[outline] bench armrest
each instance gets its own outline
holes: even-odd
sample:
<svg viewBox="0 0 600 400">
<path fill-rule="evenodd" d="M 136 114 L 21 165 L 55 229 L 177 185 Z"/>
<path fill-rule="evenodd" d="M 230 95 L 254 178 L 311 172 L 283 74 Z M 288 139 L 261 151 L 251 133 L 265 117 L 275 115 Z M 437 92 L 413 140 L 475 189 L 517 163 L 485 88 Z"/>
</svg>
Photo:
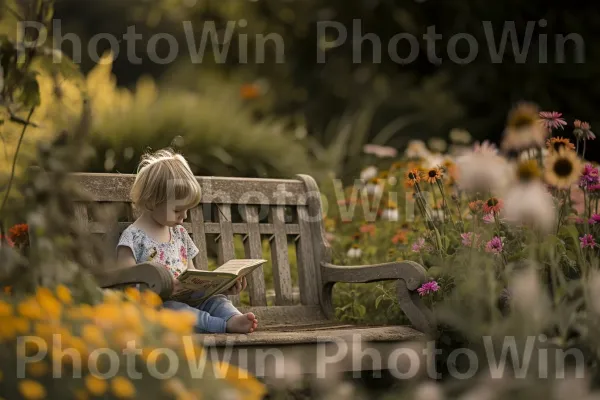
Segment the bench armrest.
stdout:
<svg viewBox="0 0 600 400">
<path fill-rule="evenodd" d="M 173 290 L 173 278 L 167 269 L 155 263 L 148 262 L 129 267 L 117 268 L 95 274 L 95 277 L 100 287 L 106 289 L 124 285 L 134 285 L 138 284 L 145 285 L 151 290 L 158 294 L 163 299 L 169 298 Z"/>
<path fill-rule="evenodd" d="M 325 262 L 321 263 L 321 273 L 323 284 L 322 300 L 324 310 L 328 317 L 333 318 L 332 291 L 335 283 L 365 283 L 388 280 L 397 280 L 397 294 L 400 307 L 407 316 L 415 328 L 426 333 L 434 333 L 435 325 L 431 311 L 423 304 L 419 295 L 416 290 L 426 281 L 426 269 L 414 261 L 402 261 L 362 266 L 339 266 Z"/>
</svg>

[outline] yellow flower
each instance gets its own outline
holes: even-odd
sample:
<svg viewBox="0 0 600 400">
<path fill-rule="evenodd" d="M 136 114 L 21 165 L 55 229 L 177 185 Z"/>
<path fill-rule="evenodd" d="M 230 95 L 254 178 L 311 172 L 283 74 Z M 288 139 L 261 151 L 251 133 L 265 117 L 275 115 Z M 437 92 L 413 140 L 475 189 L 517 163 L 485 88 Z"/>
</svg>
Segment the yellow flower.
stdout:
<svg viewBox="0 0 600 400">
<path fill-rule="evenodd" d="M 0 317 L 4 317 L 12 315 L 13 311 L 13 306 L 10 304 L 4 301 L 0 301 Z"/>
<path fill-rule="evenodd" d="M 19 391 L 25 399 L 31 400 L 44 399 L 46 396 L 46 391 L 44 387 L 39 383 L 35 381 L 28 379 L 24 379 L 19 381 L 18 385 L 19 387 Z"/>
<path fill-rule="evenodd" d="M 242 398 L 250 400 L 253 399 L 259 400 L 263 398 L 266 393 L 266 390 L 264 385 L 254 378 L 250 376 L 248 372 L 244 370 L 223 362 L 217 362 L 215 365 L 216 369 L 225 380 L 241 392 Z"/>
<path fill-rule="evenodd" d="M 162 309 L 159 316 L 159 321 L 162 326 L 175 332 L 181 334 L 188 334 L 192 332 L 195 323 L 198 317 L 192 312 L 185 312 L 166 309 Z"/>
<path fill-rule="evenodd" d="M 106 381 L 98 378 L 92 375 L 88 375 L 85 379 L 85 383 L 86 387 L 91 394 L 95 396 L 102 396 L 106 391 L 108 386 Z"/>
<path fill-rule="evenodd" d="M 16 334 L 17 336 L 16 328 L 13 324 L 7 323 L 4 320 L 0 325 L 0 339 L 5 339 L 9 340 L 15 338 Z"/>
<path fill-rule="evenodd" d="M 126 330 L 121 330 L 121 329 L 114 332 L 113 336 L 113 340 L 115 341 L 117 345 L 123 348 L 127 347 L 128 342 L 134 342 L 136 349 L 140 342 L 140 335 L 132 331 Z"/>
<path fill-rule="evenodd" d="M 70 290 L 65 286 L 61 284 L 57 286 L 56 290 L 56 294 L 59 300 L 66 304 L 71 304 L 73 299 Z"/>
<path fill-rule="evenodd" d="M 106 346 L 106 341 L 104 337 L 104 333 L 97 325 L 88 324 L 83 326 L 82 331 L 81 337 L 86 341 L 94 346 L 101 347 Z"/>
<path fill-rule="evenodd" d="M 125 326 L 129 327 L 137 332 L 141 335 L 143 332 L 143 327 L 141 321 L 139 308 L 135 305 L 131 303 L 127 303 L 122 305 L 122 318 Z"/>
<path fill-rule="evenodd" d="M 146 308 L 142 310 L 144 317 L 150 322 L 154 323 L 158 321 L 160 313 L 158 310 L 151 308 Z"/>
<path fill-rule="evenodd" d="M 83 304 L 78 307 L 71 308 L 67 309 L 65 313 L 67 317 L 74 320 L 78 320 L 93 319 L 95 314 L 94 310 L 89 304 Z"/>
<path fill-rule="evenodd" d="M 136 392 L 135 388 L 131 381 L 124 377 L 118 376 L 111 381 L 111 386 L 112 390 L 116 397 L 121 398 L 133 398 Z"/>
<path fill-rule="evenodd" d="M 178 394 L 186 392 L 186 389 L 182 381 L 178 378 L 174 378 L 166 381 L 163 385 L 163 391 L 169 394 L 178 395 Z"/>
<path fill-rule="evenodd" d="M 95 314 L 94 318 L 97 324 L 101 326 L 110 328 L 119 325 L 123 322 L 121 314 L 120 306 L 115 303 L 103 303 L 105 304 L 100 304 L 95 307 Z"/>
<path fill-rule="evenodd" d="M 187 360 L 197 360 L 202 354 L 204 350 L 201 346 L 192 344 L 187 341 L 184 341 L 184 346 L 180 349 L 182 354 L 186 359 Z"/>
<path fill-rule="evenodd" d="M 108 290 L 104 291 L 104 302 L 113 304 L 116 303 L 120 303 L 122 300 L 122 294 L 118 291 L 111 290 Z"/>
<path fill-rule="evenodd" d="M 127 297 L 136 302 L 140 302 L 141 300 L 141 296 L 140 291 L 135 288 L 131 287 L 127 287 L 124 291 Z"/>
<path fill-rule="evenodd" d="M 142 300 L 143 304 L 152 307 L 157 307 L 161 305 L 162 304 L 162 300 L 158 294 L 150 290 L 147 290 L 142 293 Z"/>
<path fill-rule="evenodd" d="M 74 393 L 75 399 L 78 400 L 87 400 L 89 397 L 85 390 L 83 389 L 77 389 Z"/>
<path fill-rule="evenodd" d="M 27 373 L 34 377 L 39 378 L 46 374 L 48 372 L 49 368 L 48 364 L 46 362 L 42 361 L 38 361 L 27 365 Z"/>
<path fill-rule="evenodd" d="M 30 319 L 35 320 L 43 318 L 43 312 L 38 302 L 34 298 L 30 298 L 18 304 L 17 311 L 23 316 Z"/>
<path fill-rule="evenodd" d="M 562 148 L 557 152 L 552 152 L 547 156 L 545 166 L 545 173 L 544 175 L 547 183 L 558 188 L 567 189 L 577 181 L 581 173 L 582 168 L 582 164 L 577 155 L 574 151 Z"/>
<path fill-rule="evenodd" d="M 62 311 L 62 304 L 59 302 L 50 289 L 43 287 L 39 287 L 36 291 L 36 297 L 40 306 L 43 310 L 49 316 L 53 319 L 59 319 Z"/>
<path fill-rule="evenodd" d="M 22 334 L 28 334 L 30 331 L 30 321 L 23 317 L 13 317 L 10 321 L 6 321 L 3 323 L 12 323 L 17 333 Z"/>
<path fill-rule="evenodd" d="M 539 168 L 536 160 L 526 160 L 519 163 L 517 169 L 517 178 L 522 182 L 531 182 L 536 180 L 541 177 L 541 172 Z"/>
</svg>

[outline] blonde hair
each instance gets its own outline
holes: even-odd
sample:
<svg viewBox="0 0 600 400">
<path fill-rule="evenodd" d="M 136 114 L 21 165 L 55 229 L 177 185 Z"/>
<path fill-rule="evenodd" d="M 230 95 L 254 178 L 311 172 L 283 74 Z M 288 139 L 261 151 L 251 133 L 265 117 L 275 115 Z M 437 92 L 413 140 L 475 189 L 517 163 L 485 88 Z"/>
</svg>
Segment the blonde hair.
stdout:
<svg viewBox="0 0 600 400">
<path fill-rule="evenodd" d="M 168 201 L 176 201 L 186 208 L 191 208 L 199 204 L 201 197 L 201 188 L 198 182 L 184 157 L 171 149 L 167 148 L 151 153 L 144 154 L 138 166 L 136 178 L 130 193 L 133 205 L 137 208 L 143 210 L 153 210 L 158 206 Z"/>
</svg>

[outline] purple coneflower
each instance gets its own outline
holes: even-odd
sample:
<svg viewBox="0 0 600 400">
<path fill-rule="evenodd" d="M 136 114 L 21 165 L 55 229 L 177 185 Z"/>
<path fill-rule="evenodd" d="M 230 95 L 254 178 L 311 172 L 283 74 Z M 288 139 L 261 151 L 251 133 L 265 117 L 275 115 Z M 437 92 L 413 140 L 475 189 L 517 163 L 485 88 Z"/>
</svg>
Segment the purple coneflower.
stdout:
<svg viewBox="0 0 600 400">
<path fill-rule="evenodd" d="M 438 291 L 440 287 L 436 281 L 432 281 L 424 283 L 417 290 L 417 291 L 421 297 L 422 296 Z"/>
<path fill-rule="evenodd" d="M 482 218 L 483 222 L 487 224 L 494 223 L 495 221 L 494 213 L 493 212 L 485 214 Z"/>
<path fill-rule="evenodd" d="M 543 111 L 539 113 L 542 124 L 549 130 L 560 128 L 561 129 L 565 129 L 562 127 L 567 125 L 566 121 L 562 117 L 562 113 L 554 111 L 551 112 Z"/>
<path fill-rule="evenodd" d="M 600 214 L 594 214 L 590 217 L 589 222 L 591 224 L 595 224 L 600 223 Z"/>
<path fill-rule="evenodd" d="M 480 234 L 474 234 L 474 232 L 468 232 L 466 233 L 462 233 L 461 236 L 462 240 L 462 244 L 467 247 L 470 247 L 474 245 L 476 248 L 479 244 Z M 473 244 L 473 238 L 475 238 L 475 244 Z"/>
<path fill-rule="evenodd" d="M 596 246 L 596 243 L 592 235 L 590 234 L 586 234 L 579 238 L 580 242 L 581 248 L 585 248 L 587 247 L 592 248 Z"/>
<path fill-rule="evenodd" d="M 593 165 L 589 163 L 585 165 L 579 181 L 579 186 L 582 188 L 589 188 L 590 186 L 598 184 L 600 181 L 599 173 L 598 169 L 593 166 Z"/>
<path fill-rule="evenodd" d="M 497 253 L 495 254 L 501 253 L 503 249 L 503 245 L 502 240 L 500 237 L 496 236 L 491 239 L 491 240 L 487 242 L 485 249 L 486 252 L 493 253 Z"/>
<path fill-rule="evenodd" d="M 415 252 L 420 252 L 425 246 L 425 240 L 422 238 L 418 238 L 412 245 L 412 251 Z"/>
</svg>

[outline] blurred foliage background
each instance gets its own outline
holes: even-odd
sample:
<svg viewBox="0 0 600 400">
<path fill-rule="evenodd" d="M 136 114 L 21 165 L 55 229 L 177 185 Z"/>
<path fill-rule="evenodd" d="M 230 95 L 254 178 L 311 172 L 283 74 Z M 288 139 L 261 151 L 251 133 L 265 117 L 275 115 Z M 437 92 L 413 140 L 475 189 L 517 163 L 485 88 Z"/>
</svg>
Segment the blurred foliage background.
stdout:
<svg viewBox="0 0 600 400">
<path fill-rule="evenodd" d="M 591 5 L 556 2 L 546 3 L 507 1 L 492 5 L 484 1 L 466 0 L 460 2 L 371 0 L 284 1 L 274 0 L 130 0 L 126 1 L 58 0 L 55 6 L 53 36 L 56 49 L 60 49 L 81 67 L 83 84 L 94 93 L 96 112 L 111 118 L 96 118 L 93 135 L 98 155 L 89 170 L 131 172 L 142 151 L 171 144 L 185 150 L 198 174 L 287 177 L 297 173 L 310 173 L 321 179 L 331 173 L 346 179 L 354 178 L 361 167 L 362 146 L 369 142 L 403 149 L 409 139 L 445 138 L 453 127 L 466 129 L 477 139 L 499 140 L 508 109 L 521 99 L 537 102 L 542 109 L 562 111 L 568 119 L 578 118 L 597 125 L 594 106 L 600 94 L 600 88 L 595 81 L 600 45 L 595 39 L 600 12 Z M 507 40 L 503 62 L 493 63 L 483 22 L 488 20 L 493 30 L 495 45 L 499 47 L 506 23 L 514 22 L 519 45 L 530 38 L 526 61 L 516 62 L 511 37 Z M 416 61 L 402 65 L 393 61 L 386 50 L 391 37 L 400 33 L 412 33 L 420 45 Z M 471 34 L 478 44 L 478 54 L 471 63 L 459 64 L 450 58 L 446 44 L 460 33 Z M 229 51 L 222 62 L 217 62 L 210 42 L 206 45 L 201 62 L 192 62 L 203 33 L 213 23 L 221 41 L 229 35 Z M 318 37 L 319 27 L 327 20 L 344 25 L 348 38 L 338 47 L 326 49 L 326 39 Z M 564 62 L 556 62 L 556 35 L 580 35 L 584 62 L 578 63 L 576 41 L 566 41 Z M 266 40 L 264 62 L 254 62 L 257 34 L 271 38 L 278 34 L 282 41 Z M 373 44 L 368 38 L 360 42 L 360 35 L 374 34 L 382 42 L 382 62 L 373 62 Z M 93 55 L 106 56 L 110 46 L 106 33 L 118 39 L 118 51 L 101 66 Z M 437 36 L 435 55 L 442 61 L 433 63 L 424 35 L 434 28 Z M 468 54 L 467 39 L 457 41 L 456 54 L 464 59 Z M 9 155 L 16 136 L 4 133 L 4 151 Z M 78 81 L 68 74 L 64 77 L 65 97 Z M 406 41 L 401 41 L 397 52 L 404 58 L 410 52 Z M 547 43 L 547 63 L 540 63 L 540 47 Z M 239 47 L 249 49 L 246 63 L 240 56 Z M 53 123 L 66 115 L 64 111 L 54 111 Z M 7 34 L 16 34 L 16 28 L 3 24 Z M 337 32 L 329 28 L 327 40 L 335 40 Z M 157 58 L 166 59 L 172 50 L 172 62 L 156 62 Z M 47 118 L 39 109 L 32 120 Z M 318 53 L 324 51 L 326 63 L 318 62 Z M 353 62 L 362 48 L 362 62 Z"/>
<path fill-rule="evenodd" d="M 276 118 L 291 139 L 302 143 L 309 153 L 320 161 L 313 166 L 353 176 L 362 144 L 372 142 L 402 148 L 410 138 L 444 137 L 455 127 L 468 129 L 475 138 L 497 140 L 501 135 L 507 111 L 518 100 L 535 101 L 544 109 L 561 111 L 569 118 L 578 118 L 596 124 L 594 108 L 600 89 L 595 81 L 600 47 L 594 39 L 600 12 L 591 5 L 557 2 L 544 3 L 507 1 L 493 5 L 480 0 L 440 1 L 350 0 L 259 1 L 161 0 L 98 1 L 62 0 L 56 4 L 56 18 L 60 20 L 62 33 L 75 32 L 85 46 L 95 34 L 106 32 L 120 38 L 133 26 L 140 39 L 135 42 L 136 63 L 128 58 L 125 42 L 120 43 L 120 53 L 113 68 L 118 84 L 131 87 L 144 75 L 151 75 L 166 92 L 184 90 L 219 101 L 228 92 L 232 94 L 230 107 L 218 110 L 214 107 L 204 115 L 196 115 L 198 137 L 211 130 L 199 122 L 217 113 L 224 119 L 240 113 L 238 106 L 248 106 L 249 113 L 243 115 L 258 123 Z M 202 63 L 192 63 L 184 21 L 188 21 L 197 46 L 206 23 L 214 22 L 223 37 L 228 23 L 235 25 L 225 63 L 216 63 L 208 44 Z M 506 24 L 514 21 L 520 45 L 526 39 L 528 26 L 531 30 L 530 45 L 525 62 L 517 62 L 509 38 L 502 63 L 492 63 L 483 21 L 490 21 L 497 47 Z M 403 65 L 394 62 L 386 52 L 391 36 L 405 32 L 415 36 L 420 45 L 416 61 Z M 324 42 L 318 36 L 318 23 L 335 20 L 347 29 L 348 37 L 343 44 L 326 52 L 326 63 L 317 62 L 318 49 Z M 462 65 L 450 60 L 447 48 L 448 40 L 460 32 L 472 35 L 478 43 L 478 54 L 472 62 Z M 278 63 L 274 42 L 266 44 L 265 63 L 253 62 L 256 34 L 273 34 L 281 35 L 284 46 L 284 63 Z M 359 42 L 352 27 L 355 19 L 360 19 L 362 35 L 373 32 L 382 42 L 381 64 L 372 62 L 373 44 L 367 39 L 362 44 L 362 63 L 353 63 Z M 157 55 L 148 53 L 148 44 L 153 34 L 172 34 L 180 46 L 174 62 L 162 65 L 152 61 L 154 56 L 167 57 L 169 50 L 168 40 L 157 41 Z M 564 63 L 555 62 L 557 35 L 579 34 L 584 45 L 584 63 L 577 63 L 575 41 L 567 42 Z M 229 166 L 233 174 L 254 173 L 288 174 L 286 167 L 247 169 L 240 162 Z M 441 38 L 435 43 L 440 63 L 431 62 L 424 37 L 430 26 Z M 152 146 L 164 145 L 168 135 L 151 128 L 146 144 Z M 92 70 L 94 63 L 85 50 L 80 61 L 84 71 Z M 247 64 L 240 59 L 238 49 L 246 40 L 250 50 Z M 468 52 L 467 40 L 458 40 L 457 56 L 466 57 Z M 548 63 L 540 63 L 540 48 L 547 41 Z M 401 56 L 407 56 L 409 49 L 404 40 L 397 49 Z M 239 148 L 231 150 L 233 159 L 252 152 L 251 147 L 243 154 Z M 100 53 L 110 47 L 105 39 L 96 43 Z M 71 55 L 72 44 L 65 40 L 62 50 Z M 271 159 L 269 150 L 262 148 L 260 158 Z M 252 126 L 251 120 L 241 119 L 236 125 Z M 204 157 L 204 164 L 224 162 Z M 185 132 L 173 127 L 171 137 Z M 157 115 L 157 126 L 165 122 L 164 116 Z M 242 141 L 253 141 L 253 136 L 247 133 Z M 336 32 L 331 29 L 326 32 L 335 40 Z M 229 154 L 225 143 L 216 144 Z M 126 136 L 127 128 L 123 127 L 119 135 Z M 163 142 L 153 142 L 159 134 Z"/>
</svg>

